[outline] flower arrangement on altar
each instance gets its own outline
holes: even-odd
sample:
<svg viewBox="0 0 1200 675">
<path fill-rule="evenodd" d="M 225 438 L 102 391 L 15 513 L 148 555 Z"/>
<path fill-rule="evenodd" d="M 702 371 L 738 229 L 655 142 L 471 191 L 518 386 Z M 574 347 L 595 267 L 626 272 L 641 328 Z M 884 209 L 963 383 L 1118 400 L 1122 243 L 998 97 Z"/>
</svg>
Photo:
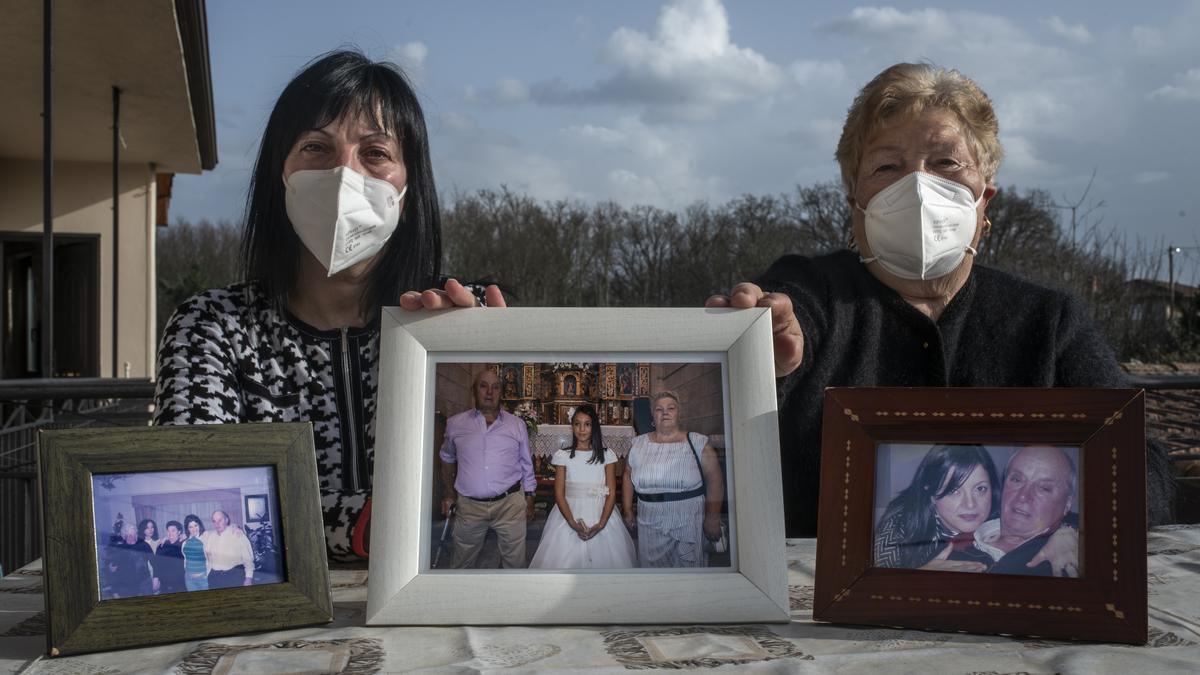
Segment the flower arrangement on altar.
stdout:
<svg viewBox="0 0 1200 675">
<path fill-rule="evenodd" d="M 538 432 L 538 413 L 536 407 L 529 401 L 523 401 L 514 408 L 513 414 L 522 419 L 526 426 L 528 434 L 532 436 Z"/>
</svg>

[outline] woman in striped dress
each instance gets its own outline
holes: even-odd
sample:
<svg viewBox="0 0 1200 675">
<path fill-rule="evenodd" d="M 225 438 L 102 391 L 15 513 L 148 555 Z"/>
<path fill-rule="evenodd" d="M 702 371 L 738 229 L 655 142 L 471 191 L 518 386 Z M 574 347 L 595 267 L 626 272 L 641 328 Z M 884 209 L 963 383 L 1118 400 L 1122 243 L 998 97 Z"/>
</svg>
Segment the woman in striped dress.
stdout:
<svg viewBox="0 0 1200 675">
<path fill-rule="evenodd" d="M 200 518 L 195 515 L 187 515 L 184 520 L 187 537 L 183 542 L 182 549 L 184 560 L 184 577 L 187 591 L 207 590 L 209 566 L 206 555 L 204 543 L 201 536 L 204 532 L 204 528 Z"/>
<path fill-rule="evenodd" d="M 717 456 L 705 435 L 684 430 L 679 425 L 681 408 L 678 395 L 667 390 L 653 395 L 651 402 L 655 431 L 635 437 L 627 459 L 628 465 L 623 478 L 623 516 L 628 527 L 633 528 L 636 520 L 639 567 L 704 567 L 707 563 L 703 539 L 718 539 L 721 534 L 721 510 L 724 498 L 724 480 Z M 633 502 L 636 494 L 636 512 Z"/>
</svg>

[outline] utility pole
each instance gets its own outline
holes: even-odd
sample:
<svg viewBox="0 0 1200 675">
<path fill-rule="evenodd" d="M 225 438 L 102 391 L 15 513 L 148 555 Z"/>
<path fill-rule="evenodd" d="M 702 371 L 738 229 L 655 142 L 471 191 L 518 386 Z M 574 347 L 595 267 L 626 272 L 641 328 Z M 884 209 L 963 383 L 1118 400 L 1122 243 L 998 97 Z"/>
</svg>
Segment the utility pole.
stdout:
<svg viewBox="0 0 1200 675">
<path fill-rule="evenodd" d="M 1169 284 L 1169 304 L 1167 310 L 1167 315 L 1168 321 L 1172 320 L 1174 315 L 1175 297 L 1174 259 L 1175 254 L 1182 251 L 1181 247 L 1175 246 L 1169 246 L 1167 250 L 1168 254 Z"/>
<path fill-rule="evenodd" d="M 1071 214 L 1071 241 L 1072 253 L 1074 251 L 1076 244 L 1077 211 L 1086 200 L 1092 186 L 1097 173 L 1098 167 L 1094 167 L 1088 183 L 1083 192 L 1077 200 L 1073 202 L 1068 202 L 1064 193 L 1063 198 L 1064 204 L 1055 203 L 1051 204 L 1052 207 L 1065 210 L 1070 210 Z M 1090 208 L 1088 212 L 1090 213 L 1092 209 L 1099 208 L 1104 206 L 1104 202 L 1102 201 L 1095 206 Z"/>
</svg>

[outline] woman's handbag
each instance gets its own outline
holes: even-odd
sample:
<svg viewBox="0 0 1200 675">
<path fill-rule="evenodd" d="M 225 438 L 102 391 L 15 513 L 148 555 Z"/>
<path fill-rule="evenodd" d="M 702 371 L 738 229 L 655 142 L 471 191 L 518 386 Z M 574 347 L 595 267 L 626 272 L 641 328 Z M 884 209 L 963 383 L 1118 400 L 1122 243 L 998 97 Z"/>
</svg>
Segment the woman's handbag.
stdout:
<svg viewBox="0 0 1200 675">
<path fill-rule="evenodd" d="M 704 547 L 707 552 L 721 554 L 726 553 L 729 549 L 729 544 L 727 527 L 722 519 L 720 527 L 720 536 L 716 539 L 709 539 L 705 534 L 704 541 Z M 702 487 L 707 500 L 707 482 L 705 478 L 703 469 L 701 465 L 699 455 L 692 441 L 690 431 L 686 435 L 687 442 L 694 458 L 701 477 Z"/>
<path fill-rule="evenodd" d="M 720 527 L 720 537 L 714 540 L 705 538 L 704 546 L 706 551 L 710 553 L 721 554 L 728 552 L 729 546 L 727 527 L 723 521 Z"/>
</svg>

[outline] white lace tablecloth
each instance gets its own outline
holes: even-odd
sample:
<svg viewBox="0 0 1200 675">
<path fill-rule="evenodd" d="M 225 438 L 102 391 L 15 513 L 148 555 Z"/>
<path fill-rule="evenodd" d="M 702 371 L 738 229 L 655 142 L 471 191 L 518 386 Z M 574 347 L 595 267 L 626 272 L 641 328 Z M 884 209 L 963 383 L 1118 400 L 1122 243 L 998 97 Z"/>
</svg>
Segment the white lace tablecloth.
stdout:
<svg viewBox="0 0 1200 675">
<path fill-rule="evenodd" d="M 332 573 L 336 621 L 327 626 L 55 659 L 40 657 L 45 647 L 40 566 L 36 564 L 0 580 L 0 672 L 76 674 L 127 673 L 209 673 L 219 664 L 228 673 L 315 672 L 474 672 L 533 671 L 625 673 L 635 669 L 718 668 L 770 672 L 870 674 L 901 672 L 924 673 L 1195 673 L 1200 671 L 1200 525 L 1168 527 L 1151 532 L 1148 545 L 1150 641 L 1146 646 L 1062 643 L 1042 640 L 822 624 L 811 622 L 815 540 L 790 540 L 787 545 L 792 616 L 791 624 L 710 626 L 363 627 L 366 593 L 366 571 L 336 571 Z"/>
</svg>

